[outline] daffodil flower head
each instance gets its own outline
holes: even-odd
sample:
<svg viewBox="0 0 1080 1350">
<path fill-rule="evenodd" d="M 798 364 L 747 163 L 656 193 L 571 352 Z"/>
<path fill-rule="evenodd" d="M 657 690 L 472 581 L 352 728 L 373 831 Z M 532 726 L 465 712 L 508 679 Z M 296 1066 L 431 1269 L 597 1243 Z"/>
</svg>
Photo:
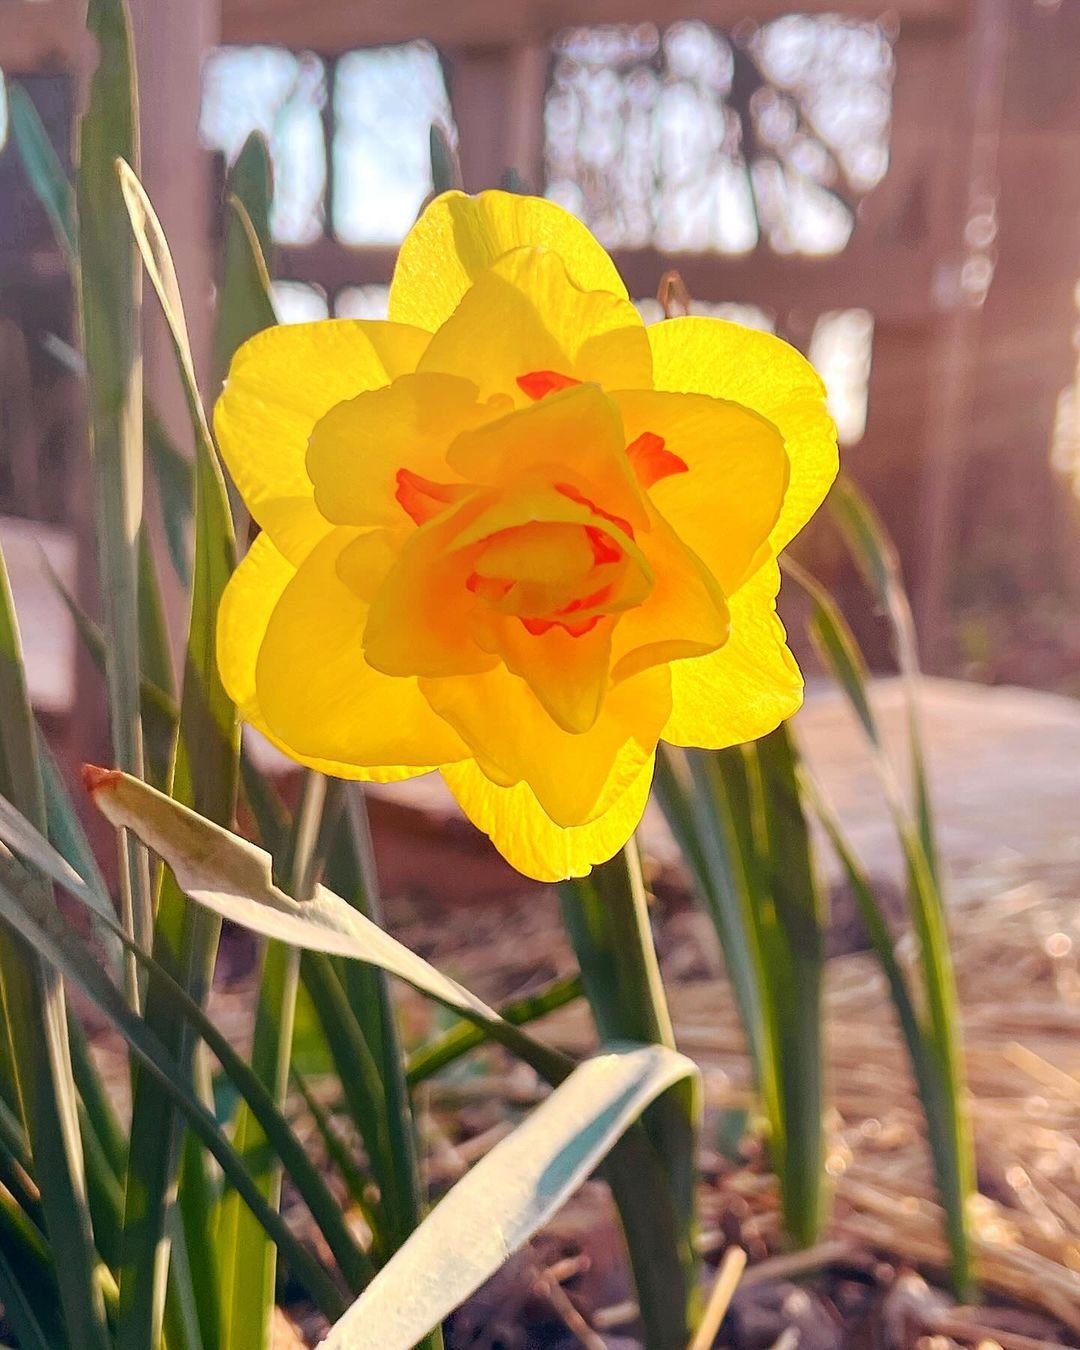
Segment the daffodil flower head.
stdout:
<svg viewBox="0 0 1080 1350">
<path fill-rule="evenodd" d="M 293 759 L 332 775 L 385 782 L 439 770 L 463 810 L 521 872 L 543 880 L 583 874 L 627 841 L 645 809 L 658 742 L 718 748 L 760 737 L 798 709 L 803 683 L 775 611 L 779 552 L 819 506 L 836 472 L 836 442 L 820 379 L 802 356 L 778 338 L 717 319 L 686 316 L 644 327 L 609 256 L 581 223 L 551 202 L 496 191 L 470 197 L 454 192 L 433 200 L 401 246 L 385 322 L 340 319 L 266 329 L 238 350 L 214 416 L 222 456 L 261 531 L 228 586 L 219 615 L 218 663 L 241 715 Z"/>
</svg>

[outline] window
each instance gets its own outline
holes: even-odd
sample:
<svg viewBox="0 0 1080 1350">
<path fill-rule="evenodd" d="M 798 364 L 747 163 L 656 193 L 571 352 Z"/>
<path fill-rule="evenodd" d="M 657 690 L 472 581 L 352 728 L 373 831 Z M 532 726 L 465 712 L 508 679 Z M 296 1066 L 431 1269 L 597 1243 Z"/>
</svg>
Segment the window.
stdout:
<svg viewBox="0 0 1080 1350">
<path fill-rule="evenodd" d="M 558 38 L 545 111 L 548 194 L 582 217 L 609 247 L 656 247 L 665 252 L 745 253 L 762 241 L 775 252 L 822 256 L 842 252 L 852 233 L 858 199 L 880 181 L 887 169 L 893 57 L 888 33 L 877 23 L 795 15 L 760 26 L 741 25 L 727 35 L 701 22 L 678 22 L 662 30 L 653 25 L 568 28 Z"/>
</svg>

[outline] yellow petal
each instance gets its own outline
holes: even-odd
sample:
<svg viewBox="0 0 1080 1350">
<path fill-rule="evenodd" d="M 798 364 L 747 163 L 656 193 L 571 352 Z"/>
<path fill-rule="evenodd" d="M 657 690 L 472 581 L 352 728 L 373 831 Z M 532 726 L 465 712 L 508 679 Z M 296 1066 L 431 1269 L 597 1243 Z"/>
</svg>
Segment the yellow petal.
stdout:
<svg viewBox="0 0 1080 1350">
<path fill-rule="evenodd" d="M 663 739 L 681 746 L 720 748 L 759 738 L 797 711 L 802 701 L 803 678 L 786 644 L 786 633 L 775 611 L 775 599 L 779 586 L 779 567 L 771 560 L 750 577 L 728 601 L 732 629 L 726 645 L 710 655 L 671 664 L 673 712 L 662 733 Z"/>
<path fill-rule="evenodd" d="M 605 693 L 608 687 L 613 620 L 604 617 L 588 632 L 574 637 L 558 624 L 542 634 L 530 634 L 516 617 L 507 617 L 500 625 L 498 650 L 508 669 L 525 680 L 551 719 L 565 732 L 580 734 L 592 728 L 600 714 Z"/>
<path fill-rule="evenodd" d="M 314 757 L 366 771 L 360 777 L 387 768 L 417 772 L 467 756 L 467 750 L 452 729 L 433 712 L 413 679 L 388 677 L 373 669 L 364 658 L 363 637 L 369 606 L 339 575 L 338 559 L 359 538 L 356 531 L 338 529 L 317 546 L 280 593 L 270 615 L 257 657 L 255 680 L 259 708 L 276 742 L 295 758 Z"/>
<path fill-rule="evenodd" d="M 254 336 L 237 350 L 214 415 L 215 435 L 228 468 L 251 514 L 290 559 L 298 563 L 330 529 L 317 509 L 305 462 L 308 442 L 317 421 L 335 405 L 364 391 L 385 386 L 398 375 L 413 371 L 429 339 L 425 332 L 399 324 L 351 319 L 272 327 Z"/>
<path fill-rule="evenodd" d="M 580 381 L 596 381 L 608 388 L 647 387 L 651 384 L 651 353 L 647 334 L 636 308 L 628 301 L 603 291 L 583 291 L 572 283 L 560 256 L 534 247 L 513 250 L 479 275 L 451 315 L 433 337 L 419 366 L 420 370 L 442 371 L 479 380 L 482 396 L 509 395 L 521 407 L 531 400 L 518 379 L 534 372 L 551 372 Z"/>
<path fill-rule="evenodd" d="M 497 657 L 479 648 L 473 639 L 472 614 L 483 604 L 467 587 L 474 563 L 474 552 L 457 548 L 462 529 L 486 503 L 479 497 L 413 531 L 374 597 L 362 631 L 366 658 L 372 667 L 392 677 L 456 675 L 483 671 L 496 664 Z"/>
<path fill-rule="evenodd" d="M 650 432 L 663 437 L 664 449 L 686 464 L 686 472 L 672 472 L 650 486 L 649 497 L 683 542 L 702 560 L 725 594 L 733 593 L 760 557 L 761 548 L 778 521 L 789 479 L 789 463 L 781 434 L 770 421 L 741 405 L 704 395 L 637 390 L 612 394 L 622 414 L 627 444 Z"/>
<path fill-rule="evenodd" d="M 281 751 L 306 766 L 333 776 L 381 781 L 390 781 L 415 776 L 425 770 L 418 768 L 367 769 L 333 760 L 299 754 L 283 743 L 266 724 L 256 694 L 256 663 L 268 622 L 275 606 L 297 570 L 275 547 L 267 534 L 262 532 L 256 539 L 228 583 L 219 608 L 217 632 L 217 654 L 219 669 L 226 689 L 237 704 L 240 720 L 249 723 Z"/>
<path fill-rule="evenodd" d="M 229 580 L 219 606 L 217 625 L 217 656 L 219 672 L 226 690 L 235 703 L 241 720 L 259 724 L 262 720 L 256 692 L 255 671 L 258 653 L 273 609 L 296 572 L 296 568 L 279 552 L 265 531 L 257 537 Z"/>
<path fill-rule="evenodd" d="M 543 199 L 490 190 L 471 198 L 459 192 L 445 193 L 429 204 L 402 244 L 390 289 L 389 318 L 434 332 L 448 319 L 471 284 L 504 253 L 522 246 L 543 246 L 560 255 L 573 282 L 583 290 L 608 291 L 625 299 L 627 293 L 611 259 L 582 223 L 558 206 Z"/>
<path fill-rule="evenodd" d="M 631 784 L 653 752 L 670 707 L 668 667 L 655 667 L 608 690 L 600 716 L 588 732 L 570 735 L 557 726 L 527 684 L 501 666 L 480 676 L 421 681 L 421 687 L 434 708 L 456 728 L 489 779 L 505 786 L 525 781 L 549 817 L 562 827 L 580 826 L 604 813 Z"/>
<path fill-rule="evenodd" d="M 631 783 L 601 815 L 586 824 L 566 829 L 552 823 L 525 782 L 503 788 L 490 781 L 476 764 L 468 761 L 444 768 L 443 775 L 463 811 L 479 829 L 490 836 L 496 848 L 520 872 L 539 881 L 551 882 L 588 874 L 592 866 L 611 858 L 627 841 L 639 823 L 647 801 L 652 779 L 654 756 L 650 756 Z"/>
<path fill-rule="evenodd" d="M 835 426 L 826 409 L 824 385 L 811 365 L 791 346 L 774 336 L 717 319 L 688 316 L 659 323 L 647 330 L 653 350 L 654 382 L 657 389 L 707 394 L 743 405 L 775 424 L 783 437 L 790 462 L 790 479 L 779 518 L 770 535 L 771 547 L 776 554 L 796 535 L 824 499 L 836 475 L 838 463 Z"/>
<path fill-rule="evenodd" d="M 641 604 L 620 616 L 614 633 L 612 677 L 618 682 L 652 665 L 702 656 L 722 646 L 729 636 L 729 614 L 723 595 L 702 562 L 688 549 L 661 515 L 652 509 L 652 528 L 641 537 L 641 546 L 655 579 L 652 589 Z"/>
<path fill-rule="evenodd" d="M 458 433 L 496 415 L 490 406 L 479 404 L 477 386 L 469 380 L 445 374 L 426 373 L 402 376 L 386 387 L 362 393 L 333 407 L 315 424 L 307 454 L 307 468 L 314 487 L 315 501 L 326 519 L 342 524 L 408 524 L 408 518 L 398 498 L 398 473 L 401 468 L 438 483 L 459 479 L 446 462 L 446 449 Z"/>
</svg>

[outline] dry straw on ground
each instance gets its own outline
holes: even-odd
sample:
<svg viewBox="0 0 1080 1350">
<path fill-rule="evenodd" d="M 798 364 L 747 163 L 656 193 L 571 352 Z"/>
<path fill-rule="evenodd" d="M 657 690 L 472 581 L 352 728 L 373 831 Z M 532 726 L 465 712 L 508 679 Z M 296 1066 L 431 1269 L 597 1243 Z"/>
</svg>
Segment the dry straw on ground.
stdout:
<svg viewBox="0 0 1080 1350">
<path fill-rule="evenodd" d="M 981 1193 L 974 1211 L 976 1248 L 987 1300 L 1014 1301 L 1043 1312 L 1080 1339 L 1080 926 L 1074 901 L 1055 899 L 1053 889 L 1075 892 L 1073 868 L 1008 889 L 1001 875 L 969 878 L 951 918 L 957 975 L 965 1022 L 965 1041 Z M 833 1180 L 834 1213 L 825 1234 L 824 1263 L 862 1253 L 900 1268 L 915 1266 L 939 1278 L 946 1269 L 946 1253 L 921 1116 L 885 985 L 873 956 L 862 953 L 833 959 L 828 966 L 826 998 L 830 1114 L 828 1168 Z M 721 978 L 672 980 L 669 993 L 680 1047 L 698 1061 L 704 1072 L 708 1107 L 713 1113 L 751 1103 L 749 1063 L 728 988 Z M 740 1204 L 739 1236 L 757 1260 L 781 1249 L 776 1187 L 760 1163 L 734 1169 L 706 1153 L 702 1170 L 715 1180 L 703 1193 L 704 1247 L 716 1252 L 729 1240 L 732 1197 Z M 544 954 L 542 911 L 533 906 L 527 920 L 516 915 L 484 952 L 487 979 L 511 990 L 526 971 L 524 952 L 534 967 L 546 954 L 556 969 L 564 964 L 555 930 Z M 517 1109 L 529 1095 L 529 1084 L 518 1072 L 493 1071 L 436 1091 L 431 1101 L 436 1117 L 470 1101 L 476 1121 L 486 1119 L 478 1105 L 488 1094 Z M 702 931 L 692 916 L 676 914 L 660 935 L 668 968 L 701 969 L 693 948 Z M 587 1012 L 578 1005 L 551 1016 L 540 1033 L 573 1051 L 584 1052 L 593 1044 Z M 433 1170 L 446 1181 L 500 1136 L 497 1127 L 487 1137 L 447 1140 Z M 982 1315 L 954 1309 L 942 1314 L 941 1334 L 979 1333 Z M 463 946 L 449 960 L 470 966 L 473 953 Z M 993 1332 L 998 1344 L 1026 1342 Z M 769 1275 L 785 1277 L 782 1256 Z M 452 947 L 445 929 L 437 946 Z"/>
</svg>

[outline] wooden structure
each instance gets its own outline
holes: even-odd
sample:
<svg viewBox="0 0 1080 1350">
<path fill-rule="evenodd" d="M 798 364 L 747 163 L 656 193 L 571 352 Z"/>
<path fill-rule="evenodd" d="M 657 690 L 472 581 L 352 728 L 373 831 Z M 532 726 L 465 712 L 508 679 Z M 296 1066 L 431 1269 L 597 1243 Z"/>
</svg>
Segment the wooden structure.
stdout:
<svg viewBox="0 0 1080 1350">
<path fill-rule="evenodd" d="M 443 60 L 467 188 L 495 185 L 509 166 L 534 185 L 545 180 L 544 113 L 556 34 L 567 25 L 657 24 L 693 18 L 732 32 L 794 11 L 883 22 L 892 43 L 894 65 L 888 171 L 856 205 L 849 245 L 827 258 L 777 252 L 763 242 L 747 253 L 663 254 L 654 242 L 613 250 L 633 295 L 650 296 L 664 270 L 676 265 L 696 300 L 752 303 L 774 314 L 778 331 L 804 346 L 817 315 L 861 307 L 874 315 L 874 342 L 866 433 L 847 461 L 874 496 L 900 540 L 933 665 L 949 662 L 945 621 L 950 583 L 972 559 L 991 573 L 1014 568 L 1018 586 L 1039 589 L 1076 561 L 1067 494 L 1050 471 L 1048 451 L 1059 394 L 1075 375 L 1076 284 L 1080 262 L 1080 6 L 1069 0 L 891 0 L 886 14 L 875 0 L 466 0 L 450 6 L 423 0 L 323 0 L 316 6 L 296 0 L 134 0 L 144 91 L 144 171 L 172 240 L 198 347 L 205 349 L 205 312 L 214 268 L 210 166 L 195 137 L 201 60 L 213 43 L 277 44 L 332 60 L 355 48 L 429 38 Z M 0 66 L 10 76 L 79 73 L 90 59 L 75 0 L 0 1 Z M 276 275 L 320 285 L 330 292 L 389 280 L 394 249 L 347 246 L 328 230 L 312 244 L 279 249 Z M 0 209 L 0 288 L 30 274 L 32 285 L 62 293 L 61 269 L 41 225 L 33 238 L 7 239 Z M 165 354 L 151 349 L 150 378 L 178 408 Z M 15 507 L 34 514 L 34 497 L 14 486 Z M 26 462 L 31 434 L 24 425 L 15 434 Z"/>
</svg>

